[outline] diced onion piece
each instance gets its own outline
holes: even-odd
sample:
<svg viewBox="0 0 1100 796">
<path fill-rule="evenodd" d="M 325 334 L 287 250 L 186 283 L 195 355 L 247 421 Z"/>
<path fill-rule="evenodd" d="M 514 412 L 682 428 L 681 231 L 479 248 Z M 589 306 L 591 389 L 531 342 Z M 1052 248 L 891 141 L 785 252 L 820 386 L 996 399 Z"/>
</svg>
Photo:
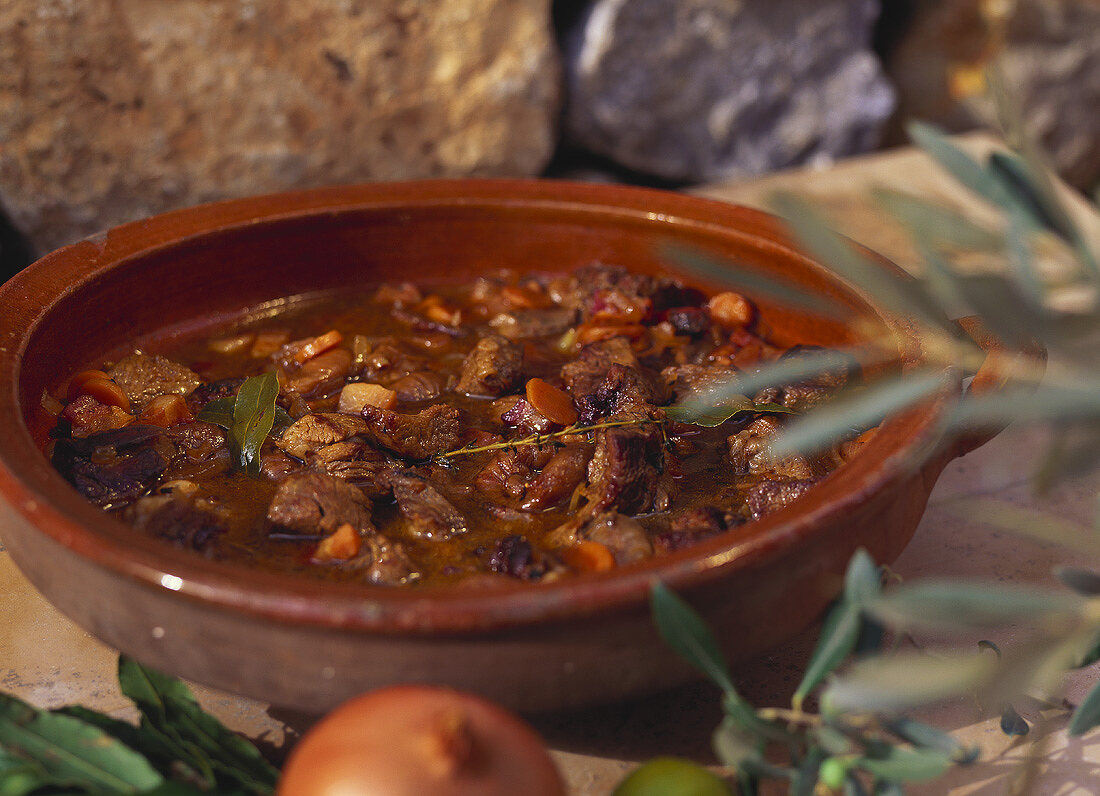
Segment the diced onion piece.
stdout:
<svg viewBox="0 0 1100 796">
<path fill-rule="evenodd" d="M 321 540 L 313 554 L 312 559 L 319 562 L 332 561 L 346 561 L 357 556 L 361 548 L 361 540 L 358 533 L 350 523 L 343 523 L 329 536 Z"/>
<path fill-rule="evenodd" d="M 566 564 L 582 572 L 597 572 L 608 571 L 617 565 L 613 554 L 607 546 L 598 542 L 587 540 L 578 543 L 568 548 L 563 552 L 562 557 Z"/>
<path fill-rule="evenodd" d="M 83 394 L 82 389 L 83 385 L 88 381 L 93 378 L 105 380 L 109 380 L 108 374 L 101 370 L 86 370 L 75 374 L 70 380 L 66 392 L 67 400 L 71 401 Z"/>
<path fill-rule="evenodd" d="M 246 333 L 231 337 L 215 339 L 209 342 L 208 346 L 209 350 L 219 354 L 228 355 L 239 353 L 252 346 L 256 339 L 255 333 Z"/>
<path fill-rule="evenodd" d="M 139 422 L 160 426 L 166 428 L 184 422 L 190 422 L 193 418 L 187 406 L 186 400 L 180 395 L 173 394 L 158 396 L 152 399 L 139 416 Z"/>
<path fill-rule="evenodd" d="M 743 327 L 748 325 L 752 322 L 755 311 L 751 302 L 739 293 L 728 291 L 714 295 L 708 302 L 708 308 L 711 319 L 719 325 L 729 327 Z"/>
<path fill-rule="evenodd" d="M 293 360 L 301 364 L 337 346 L 343 339 L 343 335 L 338 331 L 334 329 L 317 336 L 303 344 L 293 355 Z"/>
<path fill-rule="evenodd" d="M 563 426 L 568 426 L 576 422 L 578 416 L 569 394 L 539 378 L 531 378 L 526 385 L 526 397 L 528 402 L 540 413 L 550 421 Z"/>
<path fill-rule="evenodd" d="M 391 409 L 396 405 L 397 399 L 396 392 L 380 385 L 368 383 L 349 383 L 342 388 L 339 399 L 338 412 L 352 414 L 359 414 L 365 406 L 369 405 L 383 409 Z"/>
<path fill-rule="evenodd" d="M 106 405 L 115 406 L 129 412 L 131 403 L 129 398 L 123 390 L 114 382 L 106 378 L 92 377 L 82 383 L 79 389 L 79 395 L 89 395 L 99 402 Z"/>
<path fill-rule="evenodd" d="M 253 358 L 266 358 L 279 351 L 290 340 L 290 333 L 285 330 L 274 330 L 270 331 L 262 331 L 257 334 L 254 342 L 251 347 L 250 354 Z"/>
<path fill-rule="evenodd" d="M 44 411 L 53 416 L 59 415 L 65 406 L 56 398 L 51 395 L 44 389 L 40 400 L 40 404 Z"/>
</svg>

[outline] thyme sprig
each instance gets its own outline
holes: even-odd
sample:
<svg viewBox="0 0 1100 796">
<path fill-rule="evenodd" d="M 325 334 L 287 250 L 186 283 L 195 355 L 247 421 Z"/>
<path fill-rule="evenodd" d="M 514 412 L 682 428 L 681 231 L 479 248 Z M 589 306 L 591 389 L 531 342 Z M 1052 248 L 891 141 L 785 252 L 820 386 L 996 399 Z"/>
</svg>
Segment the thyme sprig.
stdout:
<svg viewBox="0 0 1100 796">
<path fill-rule="evenodd" d="M 543 433 L 534 433 L 522 438 L 479 445 L 472 442 L 460 448 L 437 454 L 431 460 L 441 462 L 455 457 L 496 450 L 506 450 L 524 446 L 539 446 L 570 437 L 587 435 L 598 430 L 617 427 L 656 425 L 661 427 L 663 435 L 668 424 L 674 422 L 705 427 L 715 427 L 737 416 L 765 414 L 794 414 L 794 410 L 774 403 L 755 403 L 738 395 L 739 400 L 727 406 L 707 407 L 697 410 L 694 405 L 672 406 L 664 408 L 665 417 L 634 418 L 623 420 L 613 420 L 584 425 L 573 424 L 558 431 Z"/>
<path fill-rule="evenodd" d="M 433 460 L 445 460 L 459 456 L 496 450 L 505 450 L 525 446 L 539 446 L 564 438 L 583 435 L 606 428 L 663 424 L 669 421 L 663 418 L 637 418 L 628 420 L 606 421 L 589 425 L 572 425 L 558 431 L 541 434 L 537 433 L 515 440 L 507 440 L 481 445 L 470 443 L 462 447 L 436 455 Z"/>
</svg>

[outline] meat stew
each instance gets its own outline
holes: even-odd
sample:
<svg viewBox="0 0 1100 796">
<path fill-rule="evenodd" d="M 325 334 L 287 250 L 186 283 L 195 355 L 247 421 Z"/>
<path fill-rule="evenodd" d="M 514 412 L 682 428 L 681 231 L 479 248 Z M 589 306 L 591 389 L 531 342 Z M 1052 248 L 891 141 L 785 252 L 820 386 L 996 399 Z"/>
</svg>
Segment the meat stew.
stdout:
<svg viewBox="0 0 1100 796">
<path fill-rule="evenodd" d="M 696 425 L 668 409 L 718 389 L 734 374 L 801 351 L 777 347 L 753 303 L 733 291 L 709 295 L 677 281 L 595 263 L 568 275 L 524 276 L 502 273 L 465 285 L 382 284 L 372 289 L 291 302 L 277 315 L 249 321 L 210 337 L 132 353 L 72 377 L 44 402 L 58 416 L 48 451 L 55 466 L 85 497 L 139 530 L 214 558 L 332 579 L 387 584 L 490 584 L 507 578 L 540 583 L 581 572 L 604 571 L 677 550 L 715 534 L 751 534 L 751 522 L 794 501 L 852 454 L 869 435 L 855 433 L 822 456 L 770 460 L 766 445 L 788 417 L 828 399 L 858 375 L 844 367 L 800 383 L 760 391 L 718 426 Z M 266 389 L 272 403 L 265 417 L 271 432 L 235 439 L 242 398 L 260 401 Z"/>
</svg>

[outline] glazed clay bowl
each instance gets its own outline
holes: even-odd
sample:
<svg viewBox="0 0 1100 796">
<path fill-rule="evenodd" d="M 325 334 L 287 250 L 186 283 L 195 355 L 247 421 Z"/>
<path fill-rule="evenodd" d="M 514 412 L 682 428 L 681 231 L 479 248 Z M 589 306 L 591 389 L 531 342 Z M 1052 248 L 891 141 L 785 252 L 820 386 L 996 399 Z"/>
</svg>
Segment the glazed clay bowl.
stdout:
<svg viewBox="0 0 1100 796">
<path fill-rule="evenodd" d="M 673 270 L 658 254 L 667 242 L 692 246 L 831 298 L 876 333 L 893 332 L 899 339 L 897 368 L 917 367 L 904 320 L 891 317 L 831 272 L 794 250 L 772 218 L 756 211 L 686 196 L 620 187 L 520 181 L 442 181 L 324 189 L 204 205 L 123 226 L 54 252 L 0 287 L 0 534 L 12 557 L 30 581 L 65 614 L 103 641 L 155 668 L 290 708 L 320 712 L 361 691 L 392 682 L 429 681 L 475 691 L 521 711 L 576 706 L 638 695 L 687 680 L 693 673 L 656 638 L 646 596 L 656 578 L 683 594 L 704 614 L 733 662 L 773 648 L 811 623 L 837 593 L 848 557 L 862 545 L 880 562 L 892 562 L 913 534 L 935 479 L 947 462 L 977 443 L 943 437 L 943 412 L 960 390 L 960 374 L 946 369 L 941 393 L 919 408 L 889 419 L 861 452 L 805 496 L 736 537 L 715 537 L 686 550 L 638 565 L 554 583 L 470 590 L 335 584 L 222 564 L 138 534 L 88 503 L 53 470 L 41 450 L 48 424 L 39 404 L 43 393 L 115 349 L 203 331 L 251 307 L 273 312 L 289 296 L 383 280 L 467 280 L 490 268 L 561 272 L 598 260 L 653 273 Z M 821 320 L 761 301 L 762 314 L 778 342 L 842 346 L 858 342 L 850 324 Z"/>
</svg>

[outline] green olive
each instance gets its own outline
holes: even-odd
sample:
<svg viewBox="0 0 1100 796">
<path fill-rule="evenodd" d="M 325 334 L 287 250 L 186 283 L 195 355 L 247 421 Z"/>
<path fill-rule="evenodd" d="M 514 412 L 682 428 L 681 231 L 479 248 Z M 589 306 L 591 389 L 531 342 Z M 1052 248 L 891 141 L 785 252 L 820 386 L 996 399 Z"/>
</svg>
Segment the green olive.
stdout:
<svg viewBox="0 0 1100 796">
<path fill-rule="evenodd" d="M 818 779 L 822 784 L 837 792 L 844 786 L 844 782 L 853 763 L 852 758 L 830 757 L 823 761 L 818 771 Z"/>
<path fill-rule="evenodd" d="M 732 796 L 733 792 L 727 783 L 706 768 L 687 760 L 673 757 L 659 757 L 646 762 L 623 780 L 614 791 L 612 796 Z"/>
</svg>

